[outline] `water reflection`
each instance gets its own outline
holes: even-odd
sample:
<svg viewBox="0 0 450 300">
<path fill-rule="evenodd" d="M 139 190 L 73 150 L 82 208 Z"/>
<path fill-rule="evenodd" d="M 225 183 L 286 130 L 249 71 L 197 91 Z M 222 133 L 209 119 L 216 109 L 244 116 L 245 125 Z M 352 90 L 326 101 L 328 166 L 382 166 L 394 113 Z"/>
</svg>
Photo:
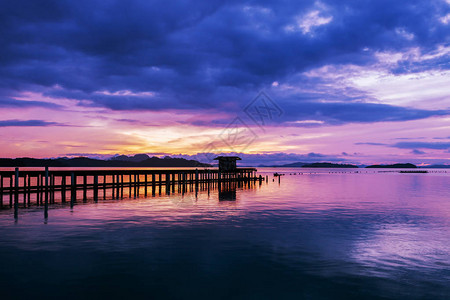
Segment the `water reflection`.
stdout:
<svg viewBox="0 0 450 300">
<path fill-rule="evenodd" d="M 235 201 L 236 199 L 236 191 L 238 184 L 237 182 L 224 182 L 218 186 L 218 195 L 219 201 Z"/>
<path fill-rule="evenodd" d="M 63 297 L 69 288 L 73 299 L 87 294 L 97 297 L 176 298 L 290 299 L 294 298 L 345 299 L 444 299 L 450 298 L 450 200 L 450 176 L 431 176 L 419 174 L 307 174 L 283 177 L 279 185 L 277 181 L 253 185 L 191 186 L 170 188 L 167 194 L 164 185 L 161 194 L 139 189 L 135 199 L 133 190 L 130 198 L 109 199 L 76 203 L 73 210 L 58 204 L 52 205 L 47 225 L 42 223 L 42 208 L 34 207 L 21 211 L 18 224 L 12 225 L 11 211 L 4 210 L 0 215 L 1 257 L 0 281 L 8 298 L 14 289 L 16 298 L 26 298 L 45 291 L 53 298 Z M 53 287 L 50 291 L 44 290 L 48 279 L 42 276 L 42 270 L 51 270 Z"/>
</svg>

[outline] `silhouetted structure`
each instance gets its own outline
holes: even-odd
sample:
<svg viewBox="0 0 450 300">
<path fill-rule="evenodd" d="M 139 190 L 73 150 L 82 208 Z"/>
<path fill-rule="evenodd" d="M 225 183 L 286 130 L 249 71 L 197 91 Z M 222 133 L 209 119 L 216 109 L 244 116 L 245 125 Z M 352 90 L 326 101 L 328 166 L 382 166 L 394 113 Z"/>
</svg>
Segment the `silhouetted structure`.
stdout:
<svg viewBox="0 0 450 300">
<path fill-rule="evenodd" d="M 14 215 L 17 219 L 19 204 L 23 202 L 23 207 L 29 207 L 32 201 L 38 205 L 44 205 L 44 216 L 47 217 L 49 204 L 55 203 L 56 195 L 60 194 L 60 202 L 64 203 L 69 200 L 72 207 L 80 196 L 85 202 L 89 197 L 96 201 L 101 197 L 116 199 L 124 197 L 124 189 L 128 189 L 130 198 L 133 190 L 135 197 L 139 197 L 139 192 L 142 187 L 145 197 L 150 190 L 153 197 L 158 189 L 160 195 L 163 189 L 168 194 L 175 192 L 176 187 L 184 193 L 188 188 L 197 191 L 202 186 L 217 186 L 220 192 L 223 185 L 225 191 L 226 186 L 234 182 L 245 184 L 263 180 L 261 176 L 257 177 L 255 168 L 235 168 L 233 172 L 222 173 L 217 169 L 178 169 L 156 170 L 134 169 L 123 169 L 65 170 L 49 170 L 46 166 L 45 170 L 20 170 L 16 167 L 14 171 L 0 171 L 0 209 L 5 206 L 4 200 L 7 200 L 6 206 L 14 209 Z M 222 198 L 234 199 L 233 192 Z"/>
<path fill-rule="evenodd" d="M 237 168 L 236 162 L 238 161 L 236 160 L 240 160 L 242 159 L 236 156 L 219 156 L 213 159 L 219 161 L 219 172 L 223 173 L 236 172 Z"/>
</svg>

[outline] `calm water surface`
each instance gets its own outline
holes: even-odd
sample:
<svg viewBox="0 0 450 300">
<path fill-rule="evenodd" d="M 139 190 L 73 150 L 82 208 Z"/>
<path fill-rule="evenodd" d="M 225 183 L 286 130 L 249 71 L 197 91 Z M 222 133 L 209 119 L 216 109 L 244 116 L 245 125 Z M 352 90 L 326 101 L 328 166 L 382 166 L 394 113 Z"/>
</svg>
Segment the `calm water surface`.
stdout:
<svg viewBox="0 0 450 300">
<path fill-rule="evenodd" d="M 164 195 L 145 198 L 78 203 L 71 209 L 69 205 L 56 204 L 51 206 L 48 220 L 44 220 L 42 208 L 34 206 L 19 211 L 19 219 L 15 223 L 11 208 L 0 211 L 0 282 L 2 299 L 38 299 L 143 298 L 186 299 L 190 298 L 213 299 L 450 299 L 450 170 L 435 170 L 441 173 L 411 174 L 358 170 L 328 170 L 282 169 L 287 175 L 272 182 L 273 169 L 259 169 L 262 175 L 269 175 L 269 182 L 253 187 L 241 187 L 221 194 L 215 189 L 194 193 Z"/>
</svg>

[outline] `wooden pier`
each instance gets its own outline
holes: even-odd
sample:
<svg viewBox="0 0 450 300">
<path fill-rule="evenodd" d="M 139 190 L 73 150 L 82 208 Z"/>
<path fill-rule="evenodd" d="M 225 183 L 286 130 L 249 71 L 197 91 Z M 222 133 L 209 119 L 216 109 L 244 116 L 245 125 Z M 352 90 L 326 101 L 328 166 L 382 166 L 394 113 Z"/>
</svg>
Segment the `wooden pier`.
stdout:
<svg viewBox="0 0 450 300">
<path fill-rule="evenodd" d="M 16 218 L 19 206 L 27 207 L 33 204 L 45 206 L 45 217 L 47 217 L 49 203 L 56 203 L 57 198 L 62 204 L 68 201 L 72 204 L 79 199 L 87 200 L 89 191 L 91 200 L 97 201 L 99 197 L 106 198 L 123 198 L 124 189 L 129 189 L 128 197 L 138 196 L 142 188 L 145 197 L 150 190 L 153 195 L 158 191 L 160 195 L 163 188 L 167 195 L 178 186 L 178 191 L 184 191 L 185 186 L 194 186 L 197 190 L 199 185 L 217 185 L 220 191 L 221 185 L 225 185 L 230 182 L 242 182 L 263 181 L 264 177 L 256 176 L 256 168 L 238 168 L 231 172 L 224 173 L 216 169 L 181 169 L 159 170 L 128 169 L 98 170 L 58 170 L 45 168 L 45 170 L 21 170 L 17 168 L 13 171 L 0 171 L 0 208 L 14 208 Z"/>
</svg>

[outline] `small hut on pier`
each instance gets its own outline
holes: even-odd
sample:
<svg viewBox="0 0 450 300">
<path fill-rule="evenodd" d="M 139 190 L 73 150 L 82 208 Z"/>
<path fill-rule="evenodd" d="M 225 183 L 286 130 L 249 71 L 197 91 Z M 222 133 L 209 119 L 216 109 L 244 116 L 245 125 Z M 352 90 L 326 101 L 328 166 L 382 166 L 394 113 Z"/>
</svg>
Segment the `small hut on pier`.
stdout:
<svg viewBox="0 0 450 300">
<path fill-rule="evenodd" d="M 237 168 L 237 160 L 241 160 L 242 159 L 236 156 L 219 156 L 215 158 L 214 159 L 214 160 L 218 160 L 219 164 L 219 172 L 224 173 L 235 172 Z"/>
</svg>

